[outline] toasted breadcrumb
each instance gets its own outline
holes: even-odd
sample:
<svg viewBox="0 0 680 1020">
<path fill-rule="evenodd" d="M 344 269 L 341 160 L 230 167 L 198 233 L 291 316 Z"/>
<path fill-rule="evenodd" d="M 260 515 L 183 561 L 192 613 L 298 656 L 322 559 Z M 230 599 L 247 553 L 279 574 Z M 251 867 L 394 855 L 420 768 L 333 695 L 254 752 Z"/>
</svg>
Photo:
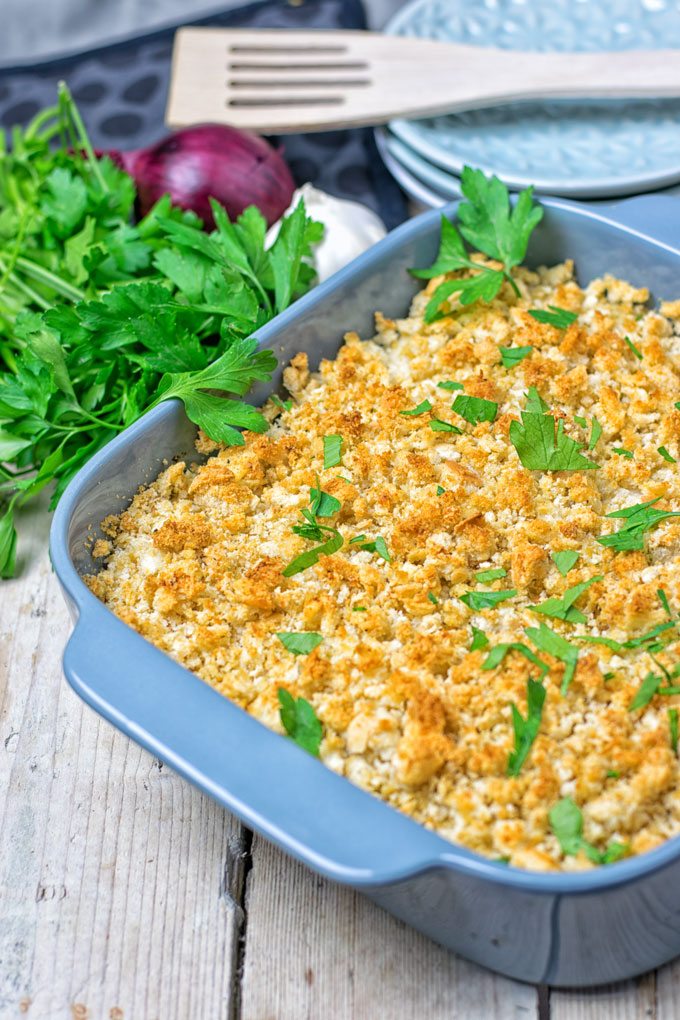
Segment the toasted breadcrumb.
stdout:
<svg viewBox="0 0 680 1020">
<path fill-rule="evenodd" d="M 288 413 L 267 403 L 268 434 L 244 434 L 245 446 L 225 449 L 200 436 L 197 451 L 213 455 L 204 463 L 172 465 L 105 529 L 111 543 L 97 544 L 96 555 L 110 552 L 105 569 L 88 580 L 93 591 L 130 626 L 267 725 L 282 733 L 277 700 L 280 685 L 311 702 L 324 727 L 321 758 L 329 767 L 456 843 L 530 869 L 591 868 L 584 854 L 565 858 L 549 826 L 548 811 L 559 799 L 570 795 L 583 811 L 585 838 L 602 850 L 614 839 L 638 854 L 680 832 L 679 765 L 670 741 L 667 711 L 679 698 L 657 696 L 639 712 L 628 708 L 653 663 L 648 652 L 577 643 L 576 634 L 604 635 L 623 643 L 668 619 L 656 591 L 663 588 L 675 613 L 680 609 L 680 518 L 662 521 L 645 537 L 645 551 L 614 552 L 595 541 L 620 526 L 604 514 L 659 497 L 661 509 L 680 510 L 680 470 L 657 453 L 659 445 L 680 458 L 680 301 L 649 312 L 646 291 L 606 276 L 581 290 L 568 263 L 548 269 L 515 271 L 520 298 L 506 285 L 496 301 L 460 309 L 427 326 L 422 312 L 437 279 L 414 299 L 409 317 L 399 321 L 376 316 L 377 335 L 367 342 L 350 332 L 336 359 L 311 372 L 306 354 L 297 354 L 284 375 L 294 403 Z M 538 735 L 517 778 L 507 776 L 508 757 L 513 748 L 512 703 L 525 715 L 527 680 L 537 668 L 512 651 L 495 670 L 480 670 L 488 650 L 502 642 L 528 642 L 524 630 L 542 621 L 581 649 L 576 673 L 566 695 L 559 693 L 565 664 L 545 654 L 547 695 Z M 547 472 L 525 470 L 507 434 L 533 385 L 573 437 L 587 444 L 595 416 L 604 431 L 590 456 L 600 467 L 597 471 Z M 346 539 L 341 550 L 288 579 L 283 567 L 313 544 L 292 531 L 317 481 L 343 505 L 330 521 Z M 536 615 L 529 607 L 601 574 L 576 603 L 588 622 L 582 626 Z M 470 426 L 450 409 L 455 393 L 437 387 L 444 379 L 463 383 L 466 393 L 499 403 L 497 420 Z M 293 656 L 275 636 L 280 632 L 319 631 L 324 641 L 309 655 Z M 472 611 L 459 600 L 466 591 L 511 589 L 518 594 L 491 609 Z M 535 321 L 527 309 L 550 305 L 578 312 L 578 320 L 565 331 Z M 342 434 L 342 464 L 323 470 L 323 435 Z M 385 538 L 391 563 L 349 541 L 359 535 Z M 503 368 L 498 347 L 528 346 L 534 351 L 513 369 Z M 566 578 L 559 573 L 549 553 L 576 550 L 581 556 Z M 473 624 L 487 634 L 488 648 L 470 653 Z M 506 577 L 482 584 L 473 575 L 490 568 L 504 568 Z M 432 431 L 431 417 L 458 425 L 463 434 Z M 678 661 L 680 645 L 658 655 L 668 669 Z M 433 410 L 416 416 L 399 415 L 427 399 Z M 615 455 L 613 446 L 632 451 L 633 459 Z M 627 335 L 642 355 L 641 361 L 624 339 Z"/>
</svg>

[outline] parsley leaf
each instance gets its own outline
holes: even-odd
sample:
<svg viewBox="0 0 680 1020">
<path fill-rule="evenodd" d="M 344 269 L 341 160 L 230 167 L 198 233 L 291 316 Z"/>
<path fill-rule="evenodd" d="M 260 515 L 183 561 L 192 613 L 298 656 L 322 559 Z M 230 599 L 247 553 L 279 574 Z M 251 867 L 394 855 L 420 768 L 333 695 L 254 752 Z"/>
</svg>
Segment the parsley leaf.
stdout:
<svg viewBox="0 0 680 1020">
<path fill-rule="evenodd" d="M 374 552 L 387 562 L 391 562 L 391 556 L 387 547 L 385 540 L 382 536 L 377 536 L 374 540 L 362 541 L 358 547 L 363 550 Z M 364 538 L 364 536 L 358 536 L 351 540 L 350 544 L 357 543 L 359 540 Z"/>
<path fill-rule="evenodd" d="M 437 387 L 449 391 L 465 390 L 463 384 L 458 382 L 449 380 L 438 382 Z"/>
<path fill-rule="evenodd" d="M 558 329 L 566 329 L 578 319 L 578 314 L 573 313 L 553 305 L 548 305 L 549 311 L 545 310 L 530 310 L 529 315 L 533 317 L 538 322 L 551 325 Z"/>
<path fill-rule="evenodd" d="M 510 423 L 509 438 L 516 450 L 523 466 L 531 470 L 556 471 L 596 470 L 598 466 L 581 454 L 584 445 L 568 437 L 564 431 L 564 422 L 560 419 L 557 423 L 551 415 L 522 411 L 522 423 L 514 420 Z"/>
<path fill-rule="evenodd" d="M 563 620 L 570 623 L 586 623 L 586 616 L 574 606 L 575 601 L 593 584 L 603 580 L 602 575 L 598 575 L 587 581 L 574 586 L 566 590 L 561 598 L 553 597 L 548 599 L 541 604 L 528 606 L 532 611 L 553 618 Z"/>
<path fill-rule="evenodd" d="M 565 797 L 550 809 L 549 818 L 551 828 L 559 843 L 563 853 L 568 856 L 574 856 L 583 851 L 591 862 L 598 864 L 606 864 L 615 862 L 627 853 L 628 849 L 626 845 L 612 841 L 604 852 L 599 851 L 596 847 L 585 840 L 583 836 L 583 818 L 580 810 L 570 797 Z"/>
<path fill-rule="evenodd" d="M 323 436 L 323 440 L 324 470 L 341 464 L 342 454 L 343 436 L 336 434 Z"/>
<path fill-rule="evenodd" d="M 310 490 L 310 509 L 315 518 L 327 518 L 332 516 L 338 512 L 343 504 L 335 497 L 319 488 L 312 487 Z"/>
<path fill-rule="evenodd" d="M 569 571 L 573 568 L 580 557 L 580 552 L 569 550 L 564 550 L 551 553 L 551 558 L 562 576 L 565 578 Z"/>
<path fill-rule="evenodd" d="M 342 535 L 334 529 L 327 529 L 332 533 L 328 539 L 318 546 L 304 552 L 289 563 L 282 572 L 283 576 L 290 577 L 309 568 L 317 564 L 321 555 L 330 555 L 338 551 L 342 546 L 344 542 Z"/>
<path fill-rule="evenodd" d="M 662 457 L 666 461 L 674 464 L 678 462 L 668 451 L 665 446 L 660 446 L 657 451 Z"/>
<path fill-rule="evenodd" d="M 283 411 L 287 412 L 291 410 L 292 406 L 292 400 L 290 399 L 283 401 L 274 393 L 270 398 L 273 403 Z"/>
<path fill-rule="evenodd" d="M 435 262 L 427 269 L 411 270 L 412 274 L 422 279 L 431 279 L 442 274 L 462 270 L 472 270 L 475 275 L 444 282 L 437 287 L 425 310 L 425 322 L 431 322 L 441 317 L 440 308 L 443 302 L 455 293 L 459 293 L 461 305 L 466 306 L 478 300 L 489 302 L 495 298 L 505 280 L 509 281 L 518 294 L 518 290 L 510 271 L 524 259 L 530 235 L 542 217 L 542 208 L 533 204 L 533 189 L 529 188 L 521 192 L 513 208 L 510 204 L 508 190 L 496 177 L 486 178 L 482 172 L 465 166 L 461 175 L 461 188 L 465 199 L 458 208 L 460 232 L 446 218 L 442 217 L 440 249 Z M 503 263 L 502 271 L 481 265 L 470 258 L 465 249 L 463 238 L 484 254 Z"/>
<path fill-rule="evenodd" d="M 644 537 L 645 533 L 659 523 L 667 519 L 680 516 L 680 512 L 675 511 L 662 511 L 654 508 L 662 497 L 641 504 L 637 504 L 609 514 L 607 518 L 623 518 L 626 522 L 619 531 L 597 539 L 598 543 L 606 547 L 613 548 L 616 552 L 640 550 L 644 549 Z"/>
<path fill-rule="evenodd" d="M 647 706 L 658 692 L 663 678 L 650 671 L 644 679 L 639 689 L 628 707 L 628 711 L 632 712 Z"/>
<path fill-rule="evenodd" d="M 532 642 L 542 651 L 553 656 L 565 664 L 565 669 L 560 692 L 565 695 L 575 673 L 579 654 L 578 649 L 552 630 L 542 621 L 539 628 L 525 628 L 525 632 Z"/>
<path fill-rule="evenodd" d="M 638 360 L 642 360 L 643 356 L 642 352 L 635 345 L 628 336 L 622 337 L 629 348 Z"/>
<path fill-rule="evenodd" d="M 463 434 L 460 428 L 448 422 L 438 419 L 432 419 L 429 423 L 430 429 L 435 432 L 442 432 L 458 434 Z"/>
<path fill-rule="evenodd" d="M 497 414 L 498 408 L 498 404 L 488 400 L 467 395 L 461 394 L 456 397 L 452 406 L 452 410 L 458 414 L 471 424 L 477 424 L 484 421 L 493 422 Z"/>
<path fill-rule="evenodd" d="M 438 485 L 436 491 L 437 496 L 440 496 L 444 494 L 446 490 L 440 485 Z"/>
<path fill-rule="evenodd" d="M 426 413 L 432 409 L 432 405 L 429 400 L 425 399 L 417 406 L 411 409 L 399 411 L 399 414 L 403 416 L 417 416 Z"/>
<path fill-rule="evenodd" d="M 525 410 L 530 413 L 541 414 L 549 410 L 549 406 L 541 397 L 536 387 L 531 386 L 526 393 L 526 406 Z"/>
<path fill-rule="evenodd" d="M 523 717 L 513 702 L 511 706 L 514 734 L 514 750 L 509 754 L 507 771 L 509 776 L 517 776 L 529 753 L 539 731 L 546 692 L 542 683 L 529 679 L 527 683 L 527 717 Z"/>
<path fill-rule="evenodd" d="M 671 748 L 674 754 L 677 754 L 678 746 L 679 727 L 678 718 L 678 711 L 676 708 L 672 708 L 667 711 L 669 723 L 669 736 Z"/>
<path fill-rule="evenodd" d="M 613 447 L 612 452 L 620 456 L 622 456 L 628 459 L 633 459 L 634 455 L 632 451 L 619 447 Z"/>
<path fill-rule="evenodd" d="M 597 418 L 593 416 L 591 420 L 592 425 L 591 429 L 591 433 L 588 445 L 588 450 L 592 451 L 602 435 L 602 427 Z"/>
<path fill-rule="evenodd" d="M 475 576 L 476 581 L 481 582 L 487 582 L 505 577 L 508 571 L 503 568 L 490 568 L 492 569 L 483 570 L 476 573 Z"/>
<path fill-rule="evenodd" d="M 473 638 L 470 647 L 470 651 L 474 651 L 482 649 L 489 645 L 489 640 L 483 630 L 472 625 L 472 632 Z"/>
<path fill-rule="evenodd" d="M 277 632 L 276 636 L 288 651 L 295 655 L 308 654 L 321 644 L 323 640 L 322 634 L 311 632 L 298 633 L 290 632 Z"/>
<path fill-rule="evenodd" d="M 427 597 L 430 602 L 435 606 L 439 604 L 439 601 L 437 597 L 432 592 L 428 592 Z"/>
<path fill-rule="evenodd" d="M 13 509 L 11 505 L 0 519 L 0 578 L 7 579 L 14 576 L 16 561 L 17 534 L 14 526 Z"/>
<path fill-rule="evenodd" d="M 529 355 L 533 350 L 533 346 L 522 346 L 520 347 L 499 347 L 499 351 L 501 355 L 501 362 L 504 367 L 509 369 L 515 367 Z"/>
<path fill-rule="evenodd" d="M 311 704 L 302 697 L 295 699 L 285 688 L 279 687 L 278 692 L 281 722 L 288 736 L 303 749 L 314 756 L 318 757 L 323 731 L 321 723 L 317 717 Z"/>
<path fill-rule="evenodd" d="M 515 651 L 521 654 L 533 664 L 539 668 L 541 679 L 549 670 L 548 665 L 542 660 L 525 644 L 521 642 L 511 642 L 507 643 L 501 643 L 493 648 L 480 667 L 484 670 L 490 670 L 495 668 L 502 663 L 506 656 L 511 651 Z"/>
<path fill-rule="evenodd" d="M 496 592 L 468 592 L 460 596 L 460 600 L 472 610 L 481 610 L 494 607 L 500 603 L 517 595 L 517 590 L 514 589 Z"/>
</svg>

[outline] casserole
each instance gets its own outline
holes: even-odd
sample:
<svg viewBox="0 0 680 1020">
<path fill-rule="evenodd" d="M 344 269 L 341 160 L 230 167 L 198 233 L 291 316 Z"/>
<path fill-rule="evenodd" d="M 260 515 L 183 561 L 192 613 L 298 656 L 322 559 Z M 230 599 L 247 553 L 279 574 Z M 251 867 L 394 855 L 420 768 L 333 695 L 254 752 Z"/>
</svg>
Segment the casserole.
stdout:
<svg viewBox="0 0 680 1020">
<path fill-rule="evenodd" d="M 70 683 L 92 706 L 267 837 L 326 876 L 361 888 L 382 906 L 444 944 L 483 965 L 524 980 L 562 985 L 589 984 L 615 980 L 655 967 L 680 951 L 679 892 L 674 899 L 671 869 L 680 869 L 680 837 L 642 856 L 578 875 L 525 873 L 454 846 L 356 788 L 287 741 L 268 730 L 132 631 L 95 598 L 79 577 L 94 570 L 86 542 L 96 535 L 99 520 L 124 508 L 139 486 L 156 478 L 164 460 L 193 455 L 194 430 L 179 405 L 168 403 L 151 412 L 94 458 L 70 485 L 55 515 L 51 544 L 54 566 L 78 624 L 65 653 L 64 668 Z M 418 286 L 405 270 L 432 260 L 439 238 L 439 214 L 428 212 L 400 229 L 258 332 L 262 345 L 272 347 L 282 363 L 272 386 L 278 386 L 282 367 L 299 349 L 307 352 L 314 368 L 322 357 L 333 357 L 347 328 L 369 333 L 375 307 L 394 318 L 402 315 Z M 650 196 L 596 211 L 562 202 L 545 201 L 545 219 L 532 238 L 527 265 L 575 259 L 582 282 L 606 271 L 671 298 L 675 290 L 680 253 L 673 240 L 674 201 Z M 259 404 L 272 389 L 271 383 L 250 394 Z M 291 788 L 305 794 L 292 800 Z M 522 939 L 516 936 L 520 916 Z"/>
</svg>

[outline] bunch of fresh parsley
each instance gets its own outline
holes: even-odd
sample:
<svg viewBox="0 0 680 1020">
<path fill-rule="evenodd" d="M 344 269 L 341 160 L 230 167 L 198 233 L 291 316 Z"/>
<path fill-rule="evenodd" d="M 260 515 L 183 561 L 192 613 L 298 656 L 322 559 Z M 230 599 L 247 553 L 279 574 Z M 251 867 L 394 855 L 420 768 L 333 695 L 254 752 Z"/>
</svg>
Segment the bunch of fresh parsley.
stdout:
<svg viewBox="0 0 680 1020">
<path fill-rule="evenodd" d="M 75 104 L 63 85 L 56 106 L 42 112 L 25 130 L 13 129 L 10 153 L 0 132 L 0 577 L 12 577 L 16 563 L 15 509 L 53 482 L 52 507 L 78 469 L 109 440 L 161 400 L 181 398 L 189 417 L 212 438 L 228 444 L 243 444 L 240 428 L 263 432 L 268 425 L 260 413 L 240 400 L 255 381 L 268 379 L 277 362 L 271 352 L 258 350 L 251 334 L 308 289 L 315 274 L 308 258 L 324 227 L 308 218 L 302 203 L 284 220 L 274 245 L 265 248 L 266 220 L 251 206 L 233 224 L 220 206 L 212 205 L 217 229 L 207 235 L 195 215 L 174 208 L 166 197 L 141 221 L 133 223 L 135 190 L 131 177 L 107 158 L 96 158 Z"/>
</svg>

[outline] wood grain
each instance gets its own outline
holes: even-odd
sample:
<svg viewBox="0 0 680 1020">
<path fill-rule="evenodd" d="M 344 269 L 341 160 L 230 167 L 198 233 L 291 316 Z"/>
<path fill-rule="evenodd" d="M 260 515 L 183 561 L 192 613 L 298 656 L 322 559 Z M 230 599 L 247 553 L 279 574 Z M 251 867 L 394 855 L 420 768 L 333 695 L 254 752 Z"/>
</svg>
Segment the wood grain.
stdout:
<svg viewBox="0 0 680 1020">
<path fill-rule="evenodd" d="M 0 1017 L 26 1016 L 31 1020 L 176 1020 L 230 1017 L 242 912 L 239 903 L 244 870 L 244 834 L 241 826 L 221 809 L 87 709 L 62 680 L 60 660 L 70 623 L 45 553 L 47 516 L 42 508 L 21 523 L 29 565 L 18 580 L 2 585 L 0 628 Z"/>
<path fill-rule="evenodd" d="M 251 850 L 249 834 L 225 812 L 91 712 L 69 689 L 61 677 L 61 654 L 71 626 L 46 555 L 47 516 L 41 506 L 23 518 L 22 576 L 0 588 L 0 1017 L 34 1020 L 389 1020 L 667 1020 L 680 1020 L 680 961 L 637 981 L 597 990 L 538 992 L 534 989 L 491 974 L 446 952 L 357 894 L 318 878 L 256 837 Z"/>
<path fill-rule="evenodd" d="M 242 1020 L 328 1020 L 484 1020 L 537 1020 L 537 994 L 533 988 L 501 978 L 458 958 L 407 927 L 358 894 L 313 875 L 268 844 L 255 837 L 246 897 L 247 931 L 242 989 Z"/>
</svg>

